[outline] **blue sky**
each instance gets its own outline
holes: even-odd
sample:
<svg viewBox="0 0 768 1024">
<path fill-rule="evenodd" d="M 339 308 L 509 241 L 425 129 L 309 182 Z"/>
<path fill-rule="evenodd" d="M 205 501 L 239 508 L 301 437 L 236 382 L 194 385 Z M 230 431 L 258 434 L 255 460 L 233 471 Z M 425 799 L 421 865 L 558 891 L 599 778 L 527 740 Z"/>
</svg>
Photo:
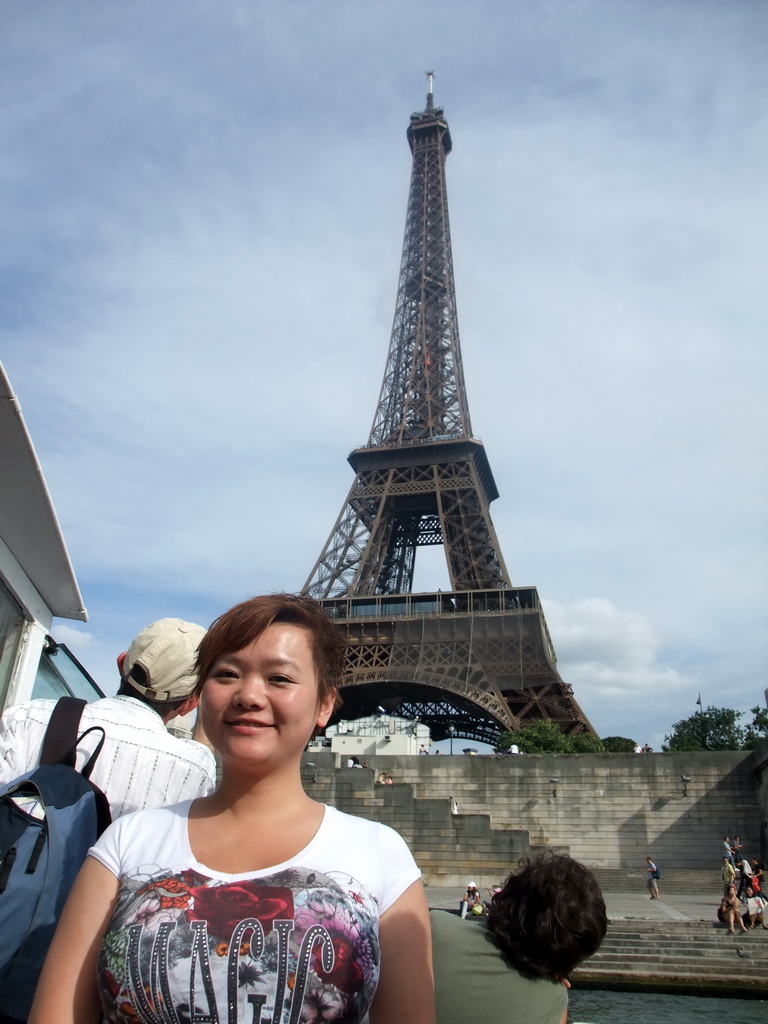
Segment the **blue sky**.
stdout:
<svg viewBox="0 0 768 1024">
<path fill-rule="evenodd" d="M 491 511 L 513 582 L 539 587 L 563 674 L 600 734 L 627 735 L 657 747 L 673 722 L 695 711 L 695 700 L 745 709 L 761 701 L 766 679 L 766 436 L 768 22 L 761 0 L 524 0 L 427 3 L 188 0 L 19 4 L 0 1 L 0 133 L 2 357 L 38 449 L 90 615 L 87 626 L 59 622 L 55 628 L 107 690 L 115 688 L 114 657 L 149 620 L 175 614 L 206 624 L 231 604 L 254 593 L 302 587 L 333 525 L 352 477 L 345 455 L 367 439 L 383 372 L 394 304 L 410 166 L 405 133 L 410 113 L 423 107 L 428 68 L 455 140 L 447 171 L 463 358 L 474 431 L 485 443 L 501 495 Z M 423 589 L 446 585 L 442 567 L 424 558 L 416 579 Z"/>
</svg>

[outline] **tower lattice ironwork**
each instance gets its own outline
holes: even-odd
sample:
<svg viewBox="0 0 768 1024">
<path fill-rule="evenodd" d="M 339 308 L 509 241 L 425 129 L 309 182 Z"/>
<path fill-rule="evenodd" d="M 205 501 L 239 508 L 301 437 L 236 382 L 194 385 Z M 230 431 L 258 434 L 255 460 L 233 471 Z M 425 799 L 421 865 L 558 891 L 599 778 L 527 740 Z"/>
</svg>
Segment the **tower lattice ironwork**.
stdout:
<svg viewBox="0 0 768 1024">
<path fill-rule="evenodd" d="M 453 145 L 443 110 L 434 106 L 430 73 L 426 110 L 412 115 L 407 134 L 413 158 L 404 241 L 392 333 L 383 382 L 368 442 L 348 455 L 356 476 L 333 530 L 303 589 L 323 602 L 330 614 L 346 627 L 350 648 L 344 696 L 344 717 L 354 718 L 380 707 L 427 721 L 435 738 L 451 735 L 491 741 L 499 732 L 540 718 L 555 720 L 566 732 L 593 731 L 568 686 L 562 681 L 535 588 L 514 588 L 503 560 L 488 506 L 499 495 L 483 445 L 472 433 L 460 349 L 444 163 Z M 412 594 L 417 547 L 443 545 L 452 590 L 435 594 Z"/>
</svg>

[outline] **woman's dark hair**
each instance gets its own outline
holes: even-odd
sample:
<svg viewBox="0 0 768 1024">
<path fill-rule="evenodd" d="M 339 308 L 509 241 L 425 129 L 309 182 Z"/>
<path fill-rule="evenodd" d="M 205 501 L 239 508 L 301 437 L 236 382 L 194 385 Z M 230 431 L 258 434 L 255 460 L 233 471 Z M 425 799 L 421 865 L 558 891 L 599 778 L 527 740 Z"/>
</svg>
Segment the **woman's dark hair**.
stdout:
<svg viewBox="0 0 768 1024">
<path fill-rule="evenodd" d="M 500 891 L 494 895 L 489 909 L 488 924 L 510 964 L 529 976 L 562 979 L 580 962 L 598 950 L 607 928 L 605 903 L 594 875 L 585 866 L 568 856 L 545 853 L 534 858 L 521 860 Z"/>
<path fill-rule="evenodd" d="M 271 624 L 286 623 L 306 629 L 310 635 L 313 658 L 318 681 L 318 698 L 320 703 L 333 696 L 335 709 L 342 703 L 338 691 L 343 677 L 347 643 L 343 632 L 330 620 L 320 604 L 313 599 L 302 595 L 280 593 L 251 598 L 233 607 L 214 621 L 198 648 L 196 664 L 197 684 L 194 692 L 199 695 L 217 660 L 235 653 L 257 640 Z"/>
</svg>

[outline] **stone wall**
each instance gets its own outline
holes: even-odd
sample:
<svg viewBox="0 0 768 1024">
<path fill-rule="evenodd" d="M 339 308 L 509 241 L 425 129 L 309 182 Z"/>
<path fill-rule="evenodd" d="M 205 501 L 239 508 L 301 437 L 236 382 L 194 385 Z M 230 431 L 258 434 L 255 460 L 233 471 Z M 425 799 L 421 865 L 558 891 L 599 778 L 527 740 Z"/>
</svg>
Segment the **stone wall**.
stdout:
<svg viewBox="0 0 768 1024">
<path fill-rule="evenodd" d="M 768 791 L 768 775 L 757 776 L 757 752 L 724 752 L 720 753 L 657 754 L 382 757 L 367 759 L 369 769 L 334 769 L 331 755 L 312 754 L 314 782 L 306 786 L 311 794 L 350 812 L 380 819 L 403 832 L 430 880 L 448 881 L 448 875 L 477 874 L 490 857 L 494 865 L 542 847 L 563 848 L 590 866 L 601 868 L 637 868 L 648 855 L 669 868 L 716 869 L 720 861 L 722 835 L 739 833 L 750 856 L 761 856 Z M 381 787 L 372 781 L 384 769 L 401 786 Z M 458 804 L 459 815 L 449 813 L 452 799 Z M 401 790 L 397 797 L 385 790 Z"/>
<path fill-rule="evenodd" d="M 765 863 L 768 859 L 768 738 L 754 752 L 753 768 L 757 786 L 760 821 L 761 851 L 761 860 Z"/>
</svg>

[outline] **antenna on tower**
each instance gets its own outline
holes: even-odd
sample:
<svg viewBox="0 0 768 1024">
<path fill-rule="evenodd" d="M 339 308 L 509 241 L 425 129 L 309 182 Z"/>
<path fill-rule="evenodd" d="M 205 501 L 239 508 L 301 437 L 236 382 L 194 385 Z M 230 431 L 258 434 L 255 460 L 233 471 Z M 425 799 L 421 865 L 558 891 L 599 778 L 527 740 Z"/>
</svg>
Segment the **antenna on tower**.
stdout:
<svg viewBox="0 0 768 1024">
<path fill-rule="evenodd" d="M 427 96 L 427 110 L 433 110 L 433 83 L 434 71 L 427 71 L 426 73 L 428 87 Z"/>
</svg>

